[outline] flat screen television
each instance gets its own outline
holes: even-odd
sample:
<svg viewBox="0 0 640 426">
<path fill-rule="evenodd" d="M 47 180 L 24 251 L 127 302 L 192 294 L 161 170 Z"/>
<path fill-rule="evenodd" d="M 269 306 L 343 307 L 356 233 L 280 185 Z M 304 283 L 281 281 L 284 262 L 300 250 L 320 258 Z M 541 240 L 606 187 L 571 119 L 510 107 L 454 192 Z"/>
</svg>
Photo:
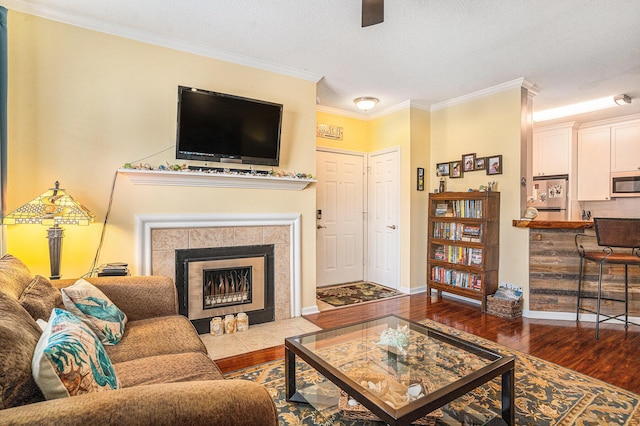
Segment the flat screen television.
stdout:
<svg viewBox="0 0 640 426">
<path fill-rule="evenodd" d="M 280 146 L 282 114 L 283 106 L 275 103 L 187 87 L 179 86 L 178 91 L 176 158 L 181 159 L 247 164 L 278 166 Z"/>
</svg>

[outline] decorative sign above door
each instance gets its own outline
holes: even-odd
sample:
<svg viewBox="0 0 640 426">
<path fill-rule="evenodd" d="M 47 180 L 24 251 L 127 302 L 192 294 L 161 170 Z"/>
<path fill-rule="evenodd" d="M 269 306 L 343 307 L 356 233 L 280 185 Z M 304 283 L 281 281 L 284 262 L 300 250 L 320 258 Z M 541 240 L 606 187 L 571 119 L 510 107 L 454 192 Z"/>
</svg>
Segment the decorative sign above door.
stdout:
<svg viewBox="0 0 640 426">
<path fill-rule="evenodd" d="M 343 127 L 335 126 L 324 124 L 317 124 L 316 129 L 316 136 L 318 137 L 336 140 L 343 140 Z"/>
</svg>

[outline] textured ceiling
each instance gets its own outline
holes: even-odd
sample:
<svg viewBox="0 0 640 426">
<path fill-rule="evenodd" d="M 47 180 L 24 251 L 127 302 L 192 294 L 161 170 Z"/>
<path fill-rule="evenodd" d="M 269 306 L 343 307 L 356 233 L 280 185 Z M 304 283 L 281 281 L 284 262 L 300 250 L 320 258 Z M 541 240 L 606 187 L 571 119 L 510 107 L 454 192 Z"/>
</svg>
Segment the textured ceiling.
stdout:
<svg viewBox="0 0 640 426">
<path fill-rule="evenodd" d="M 385 22 L 365 29 L 360 26 L 361 0 L 109 0 L 6 0 L 8 7 L 104 31 L 127 34 L 136 39 L 173 41 L 180 46 L 192 46 L 246 63 L 293 71 L 318 78 L 319 105 L 354 112 L 353 98 L 372 95 L 381 99 L 377 109 L 389 108 L 409 100 L 428 106 L 522 77 L 539 87 L 540 92 L 534 99 L 534 111 L 604 96 L 625 93 L 634 98 L 634 103 L 594 117 L 640 112 L 640 0 L 386 0 L 385 5 Z"/>
</svg>

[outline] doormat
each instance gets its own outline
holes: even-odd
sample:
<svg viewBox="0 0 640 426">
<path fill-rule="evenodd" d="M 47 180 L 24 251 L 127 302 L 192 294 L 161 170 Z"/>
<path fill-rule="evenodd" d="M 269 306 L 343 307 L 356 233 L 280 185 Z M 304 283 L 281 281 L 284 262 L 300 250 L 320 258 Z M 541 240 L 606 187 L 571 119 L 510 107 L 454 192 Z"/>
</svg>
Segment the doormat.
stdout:
<svg viewBox="0 0 640 426">
<path fill-rule="evenodd" d="M 350 284 L 337 286 L 317 288 L 317 299 L 322 302 L 326 303 L 335 307 L 341 307 L 355 304 L 380 300 L 404 295 L 403 293 L 380 285 L 366 282 L 359 282 Z"/>
</svg>

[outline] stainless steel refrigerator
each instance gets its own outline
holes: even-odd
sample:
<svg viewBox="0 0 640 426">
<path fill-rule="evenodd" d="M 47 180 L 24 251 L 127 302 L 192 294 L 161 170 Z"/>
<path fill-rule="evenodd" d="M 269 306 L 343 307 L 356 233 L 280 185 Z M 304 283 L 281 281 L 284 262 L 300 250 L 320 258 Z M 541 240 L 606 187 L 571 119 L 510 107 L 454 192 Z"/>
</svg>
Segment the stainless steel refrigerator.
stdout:
<svg viewBox="0 0 640 426">
<path fill-rule="evenodd" d="M 532 185 L 532 193 L 527 203 L 527 207 L 535 207 L 538 211 L 538 215 L 535 219 L 544 220 L 568 220 L 567 210 L 568 202 L 568 175 L 555 175 L 553 176 L 538 176 L 533 178 Z"/>
</svg>

